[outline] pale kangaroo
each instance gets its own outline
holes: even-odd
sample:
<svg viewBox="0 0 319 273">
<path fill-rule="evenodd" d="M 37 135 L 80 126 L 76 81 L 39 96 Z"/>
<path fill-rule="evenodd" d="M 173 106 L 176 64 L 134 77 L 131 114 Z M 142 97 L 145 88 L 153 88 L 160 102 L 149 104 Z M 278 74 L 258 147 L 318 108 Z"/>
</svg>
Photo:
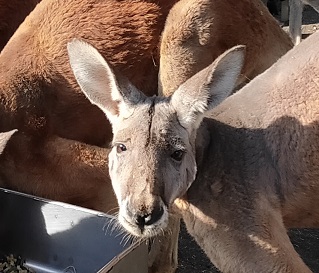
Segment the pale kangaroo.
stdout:
<svg viewBox="0 0 319 273">
<path fill-rule="evenodd" d="M 166 227 L 174 200 L 180 209 L 189 232 L 204 250 L 212 262 L 224 273 L 304 273 L 311 272 L 295 251 L 285 230 L 290 227 L 319 227 L 319 161 L 318 157 L 319 147 L 319 50 L 313 46 L 319 43 L 319 33 L 315 33 L 305 41 L 290 51 L 273 66 L 242 89 L 222 102 L 231 93 L 244 62 L 243 46 L 237 46 L 220 56 L 215 62 L 180 85 L 171 97 L 147 97 L 124 78 L 113 73 L 110 67 L 97 50 L 85 43 L 74 41 L 68 45 L 71 65 L 81 88 L 90 101 L 102 109 L 112 124 L 114 136 L 112 149 L 109 155 L 109 171 L 120 208 L 119 220 L 130 233 L 140 237 L 148 237 L 162 232 Z"/>
<path fill-rule="evenodd" d="M 178 87 L 181 84 L 196 73 L 210 64 L 221 54 L 233 46 L 241 44 L 246 46 L 246 55 L 245 62 L 240 76 L 237 82 L 236 87 L 242 86 L 264 71 L 269 67 L 289 50 L 294 46 L 288 34 L 280 27 L 278 23 L 261 1 L 257 0 L 229 0 L 225 1 L 215 0 L 180 0 L 173 6 L 168 15 L 162 35 L 160 50 L 159 93 L 167 96 L 172 94 Z"/>
</svg>

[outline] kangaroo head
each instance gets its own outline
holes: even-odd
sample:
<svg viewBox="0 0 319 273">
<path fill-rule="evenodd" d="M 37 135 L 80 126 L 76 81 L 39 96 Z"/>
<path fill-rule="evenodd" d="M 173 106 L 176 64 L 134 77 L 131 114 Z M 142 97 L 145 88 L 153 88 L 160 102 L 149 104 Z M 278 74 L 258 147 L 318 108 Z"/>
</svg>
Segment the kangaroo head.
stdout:
<svg viewBox="0 0 319 273">
<path fill-rule="evenodd" d="M 195 142 L 196 132 L 205 112 L 217 105 L 231 93 L 241 69 L 243 61 L 243 46 L 237 46 L 225 53 L 212 64 L 192 77 L 179 87 L 171 97 L 147 97 L 127 80 L 114 72 L 96 49 L 86 43 L 74 39 L 68 46 L 70 61 L 74 74 L 82 90 L 89 100 L 104 112 L 112 125 L 113 134 L 112 149 L 109 155 L 109 171 L 113 186 L 119 205 L 119 221 L 132 235 L 148 237 L 163 231 L 168 222 L 168 209 L 175 199 L 184 195 L 195 178 L 197 168 L 195 158 Z"/>
</svg>

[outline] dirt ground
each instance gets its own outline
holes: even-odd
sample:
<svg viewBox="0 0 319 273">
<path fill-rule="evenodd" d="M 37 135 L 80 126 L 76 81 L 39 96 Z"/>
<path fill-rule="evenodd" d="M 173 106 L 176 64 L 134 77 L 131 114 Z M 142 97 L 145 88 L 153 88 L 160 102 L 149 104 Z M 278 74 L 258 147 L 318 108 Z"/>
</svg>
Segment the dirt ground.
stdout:
<svg viewBox="0 0 319 273">
<path fill-rule="evenodd" d="M 179 242 L 179 268 L 176 273 L 218 273 L 218 272 L 195 242 L 186 232 L 184 225 L 182 225 Z M 299 230 L 292 230 L 288 232 L 295 248 L 307 265 L 311 268 L 314 273 L 319 273 L 319 230 L 311 229 L 303 229 Z M 306 6 L 303 15 L 303 26 L 302 30 L 305 37 L 309 34 L 319 29 L 319 15 L 314 11 L 310 7 Z M 318 47 L 319 50 L 319 45 L 313 45 Z"/>
</svg>

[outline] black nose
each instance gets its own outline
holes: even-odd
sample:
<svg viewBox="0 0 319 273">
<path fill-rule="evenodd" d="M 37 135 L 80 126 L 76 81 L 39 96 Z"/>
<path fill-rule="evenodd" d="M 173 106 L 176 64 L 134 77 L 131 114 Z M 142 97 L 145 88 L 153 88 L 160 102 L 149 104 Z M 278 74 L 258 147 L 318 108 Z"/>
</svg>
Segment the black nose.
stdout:
<svg viewBox="0 0 319 273">
<path fill-rule="evenodd" d="M 164 212 L 163 208 L 159 206 L 157 207 L 155 207 L 153 211 L 149 214 L 136 214 L 135 219 L 135 221 L 138 226 L 141 230 L 144 229 L 145 226 L 148 226 L 153 224 L 157 222 L 162 216 Z"/>
</svg>

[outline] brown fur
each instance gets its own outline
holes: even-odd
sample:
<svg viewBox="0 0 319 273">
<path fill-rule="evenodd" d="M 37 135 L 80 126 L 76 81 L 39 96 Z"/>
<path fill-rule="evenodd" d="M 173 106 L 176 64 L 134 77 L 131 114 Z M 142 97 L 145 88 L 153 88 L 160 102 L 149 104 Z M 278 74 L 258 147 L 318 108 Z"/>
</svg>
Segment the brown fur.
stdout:
<svg viewBox="0 0 319 273">
<path fill-rule="evenodd" d="M 74 1 L 46 0 L 41 2 L 20 27 L 6 46 L 0 56 L 0 129 L 4 131 L 15 128 L 29 135 L 30 140 L 23 144 L 31 146 L 22 148 L 32 155 L 33 143 L 37 144 L 36 154 L 46 156 L 47 151 L 42 146 L 55 139 L 59 142 L 63 138 L 72 139 L 86 143 L 100 145 L 107 143 L 111 137 L 111 131 L 108 126 L 101 126 L 106 120 L 102 112 L 87 102 L 76 83 L 68 62 L 66 51 L 66 43 L 74 37 L 82 37 L 92 42 L 107 56 L 111 59 L 114 65 L 147 93 L 153 94 L 156 90 L 156 77 L 158 68 L 154 64 L 159 36 L 164 24 L 165 17 L 172 2 L 163 0 L 161 6 L 150 1 Z M 10 185 L 16 189 L 30 187 L 30 181 L 22 179 L 17 180 L 10 176 Z M 59 199 L 59 195 L 49 191 L 41 194 L 53 199 Z"/>
<path fill-rule="evenodd" d="M 11 1 L 4 0 L 0 0 L 0 52 L 13 34 L 26 17 L 34 8 L 41 0 L 9 0 Z"/>
<path fill-rule="evenodd" d="M 291 48 L 293 45 L 289 37 L 282 29 L 260 0 L 226 0 L 222 1 L 216 0 L 181 0 L 172 8 L 168 16 L 162 36 L 161 46 L 160 50 L 161 56 L 161 65 L 159 79 L 159 92 L 165 95 L 171 95 L 183 82 L 196 73 L 207 66 L 222 53 L 228 49 L 236 45 L 246 45 L 246 59 L 241 76 L 238 81 L 237 85 L 241 86 L 248 82 L 268 68 Z"/>
<path fill-rule="evenodd" d="M 111 139 L 111 131 L 109 126 L 101 126 L 106 119 L 99 110 L 88 103 L 80 92 L 69 66 L 66 53 L 66 43 L 73 38 L 81 38 L 95 45 L 112 64 L 147 94 L 155 94 L 156 90 L 158 67 L 158 59 L 157 48 L 160 36 L 168 10 L 174 1 L 163 0 L 156 4 L 151 1 L 136 0 L 124 1 L 97 1 L 91 0 L 79 1 L 45 0 L 37 6 L 32 13 L 19 28 L 1 54 L 0 59 L 0 95 L 4 109 L 0 113 L 2 129 L 12 128 L 37 129 L 41 125 L 29 120 L 32 112 L 33 119 L 39 120 L 42 116 L 46 116 L 43 122 L 50 123 L 50 133 L 92 144 L 100 145 Z M 50 101 L 50 105 L 43 105 L 43 100 Z M 26 111 L 30 111 L 30 115 L 25 115 Z M 31 106 L 26 108 L 27 101 Z"/>
<path fill-rule="evenodd" d="M 126 1 L 116 0 L 101 1 L 97 0 L 42 0 L 21 25 L 1 52 L 0 59 L 0 130 L 5 131 L 17 128 L 19 132 L 13 136 L 1 159 L 1 186 L 49 198 L 108 212 L 116 207 L 113 191 L 108 177 L 103 174 L 107 164 L 107 151 L 93 145 L 103 146 L 111 140 L 112 133 L 103 113 L 85 99 L 76 82 L 70 68 L 66 51 L 67 42 L 76 37 L 93 43 L 113 65 L 143 90 L 146 94 L 155 94 L 157 89 L 158 59 L 158 45 L 164 22 L 170 8 L 176 1 L 168 0 L 130 0 Z M 161 253 L 152 272 L 174 272 L 176 265 L 175 248 L 173 253 L 169 251 Z M 175 237 L 172 244 L 174 249 L 177 241 Z M 157 268 L 159 264 L 163 264 L 161 268 Z"/>
<path fill-rule="evenodd" d="M 102 175 L 107 169 L 107 159 L 108 149 L 92 146 L 82 143 L 53 136 L 47 138 L 42 141 L 36 141 L 31 137 L 18 131 L 11 138 L 1 157 L 0 164 L 1 182 L 1 186 L 15 190 L 74 204 L 102 211 L 111 211 L 114 207 L 115 200 L 112 193 L 112 188 L 110 183 L 106 183 L 106 179 Z M 44 149 L 46 153 L 41 152 Z"/>
</svg>

